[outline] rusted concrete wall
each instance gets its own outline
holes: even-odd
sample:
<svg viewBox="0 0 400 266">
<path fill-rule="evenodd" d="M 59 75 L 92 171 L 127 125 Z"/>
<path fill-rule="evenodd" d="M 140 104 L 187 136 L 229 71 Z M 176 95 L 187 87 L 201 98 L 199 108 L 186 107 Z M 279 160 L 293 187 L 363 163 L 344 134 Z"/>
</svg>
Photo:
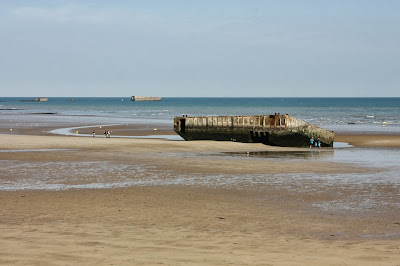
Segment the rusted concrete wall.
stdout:
<svg viewBox="0 0 400 266">
<path fill-rule="evenodd" d="M 252 129 L 258 129 L 283 128 L 294 125 L 297 126 L 302 124 L 291 117 L 290 120 L 288 115 L 272 115 L 270 116 L 221 116 L 199 117 L 185 117 L 186 122 L 186 128 L 193 129 L 193 128 L 200 129 L 206 129 L 215 128 L 223 130 L 224 129 L 237 129 L 241 128 Z M 304 121 L 301 122 L 305 123 Z"/>
<path fill-rule="evenodd" d="M 228 140 L 244 142 L 261 142 L 267 144 L 283 146 L 308 146 L 310 137 L 316 139 L 320 138 L 323 146 L 333 146 L 334 133 L 310 124 L 302 120 L 286 115 L 274 114 L 276 115 L 242 116 L 221 116 L 199 117 L 176 117 L 174 120 L 175 131 L 186 140 Z"/>
</svg>

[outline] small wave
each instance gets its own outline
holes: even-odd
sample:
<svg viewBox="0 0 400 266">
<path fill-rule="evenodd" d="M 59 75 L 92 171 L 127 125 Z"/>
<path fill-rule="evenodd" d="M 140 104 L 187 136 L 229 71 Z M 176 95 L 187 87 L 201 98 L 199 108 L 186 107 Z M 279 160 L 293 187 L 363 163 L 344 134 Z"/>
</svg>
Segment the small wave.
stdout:
<svg viewBox="0 0 400 266">
<path fill-rule="evenodd" d="M 374 118 L 376 116 L 372 115 L 367 115 L 367 118 Z"/>
<path fill-rule="evenodd" d="M 0 110 L 23 110 L 18 108 L 13 107 L 9 108 L 0 108 Z"/>
</svg>

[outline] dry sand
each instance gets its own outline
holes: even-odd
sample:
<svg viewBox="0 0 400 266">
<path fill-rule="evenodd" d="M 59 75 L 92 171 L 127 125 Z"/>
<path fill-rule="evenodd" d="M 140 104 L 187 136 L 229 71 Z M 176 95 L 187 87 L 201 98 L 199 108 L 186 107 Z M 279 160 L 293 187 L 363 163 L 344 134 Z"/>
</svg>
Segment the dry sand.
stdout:
<svg viewBox="0 0 400 266">
<path fill-rule="evenodd" d="M 312 188 L 313 193 L 295 184 L 284 186 L 277 184 L 263 184 L 245 187 L 228 187 L 193 185 L 153 185 L 108 189 L 74 189 L 57 191 L 35 190 L 0 191 L 0 265 L 72 265 L 76 264 L 131 265 L 311 265 L 400 265 L 400 219 L 398 187 L 379 185 L 375 187 L 359 189 L 355 186 L 344 187 L 320 184 L 316 181 L 304 185 Z M 59 162 L 101 162 L 107 165 L 140 165 L 160 171 L 159 179 L 180 175 L 191 176 L 215 176 L 222 175 L 313 173 L 317 174 L 336 173 L 361 173 L 378 170 L 340 163 L 320 162 L 316 168 L 311 160 L 278 161 L 250 160 L 239 157 L 223 156 L 224 152 L 276 151 L 284 152 L 303 149 L 271 147 L 260 144 L 249 144 L 228 142 L 196 141 L 192 142 L 144 139 L 101 138 L 56 136 L 40 136 L 26 135 L 33 132 L 20 129 L 19 134 L 0 134 L 0 150 L 26 149 L 25 152 L 0 152 L 0 160 L 14 160 L 16 165 L 28 162 L 40 163 Z M 378 191 L 377 197 L 386 207 L 380 208 L 372 207 L 362 211 L 346 210 L 325 210 L 314 206 L 319 203 L 339 200 L 354 200 L 355 195 L 372 197 Z M 399 136 L 384 137 L 376 136 L 338 136 L 339 140 L 362 146 L 384 146 L 399 147 Z M 152 130 L 132 128 L 123 130 L 127 134 L 153 134 Z M 75 178 L 71 175 L 67 182 L 72 184 L 84 182 L 85 177 Z M 15 177 L 1 171 L 0 178 L 11 180 Z M 131 178 L 144 178 L 133 173 L 125 172 Z M 67 149 L 36 152 L 33 149 Z M 58 169 L 60 176 L 69 174 L 62 169 Z M 114 127 L 113 132 L 121 131 L 121 127 Z M 170 134 L 171 130 L 165 129 L 164 134 Z M 330 153 L 329 149 L 321 150 Z"/>
</svg>

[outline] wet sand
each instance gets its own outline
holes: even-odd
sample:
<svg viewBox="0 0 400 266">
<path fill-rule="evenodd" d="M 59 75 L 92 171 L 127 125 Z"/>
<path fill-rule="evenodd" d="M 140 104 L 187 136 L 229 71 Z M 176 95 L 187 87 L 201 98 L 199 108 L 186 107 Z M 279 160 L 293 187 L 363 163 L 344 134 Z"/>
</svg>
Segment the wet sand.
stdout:
<svg viewBox="0 0 400 266">
<path fill-rule="evenodd" d="M 344 142 L 346 142 L 352 145 L 359 147 L 380 147 L 395 148 L 399 148 L 400 146 L 400 135 L 379 135 L 375 134 L 363 135 L 354 135 L 352 134 L 344 135 L 339 134 L 335 136 L 335 141 Z"/>
<path fill-rule="evenodd" d="M 272 147 L 259 144 L 205 141 L 186 142 L 157 139 L 132 139 L 95 137 L 61 136 L 39 132 L 43 129 L 22 127 L 9 133 L 4 128 L 0 135 L 0 161 L 5 163 L 0 178 L 11 182 L 28 177 L 39 178 L 43 175 L 63 178 L 64 185 L 74 185 L 107 180 L 119 181 L 123 178 L 131 180 L 143 181 L 156 179 L 158 183 L 139 183 L 135 186 L 99 189 L 37 190 L 0 191 L 0 264 L 41 265 L 89 264 L 144 265 L 164 264 L 169 265 L 347 265 L 400 265 L 400 202 L 399 187 L 392 184 L 375 184 L 371 185 L 345 184 L 316 179 L 289 180 L 284 183 L 276 179 L 255 183 L 228 183 L 235 177 L 279 176 L 283 180 L 293 174 L 327 175 L 364 174 L 382 170 L 348 163 L 322 161 L 316 166 L 313 160 L 250 160 L 245 157 L 220 156 L 226 152 L 288 152 L 308 150 L 304 149 Z M 365 147 L 399 147 L 399 136 L 382 136 L 376 135 L 350 136 L 338 135 L 337 140 Z M 172 129 L 161 125 L 112 126 L 113 135 L 155 135 L 154 128 L 163 135 L 173 134 Z M 337 202 L 354 202 L 344 208 L 335 208 Z M 186 185 L 178 180 L 193 180 L 198 181 Z M 80 130 L 80 134 L 91 133 L 93 128 Z M 375 202 L 366 207 L 364 202 Z M 231 185 L 222 186 L 221 181 Z M 330 149 L 320 150 L 329 153 Z"/>
</svg>

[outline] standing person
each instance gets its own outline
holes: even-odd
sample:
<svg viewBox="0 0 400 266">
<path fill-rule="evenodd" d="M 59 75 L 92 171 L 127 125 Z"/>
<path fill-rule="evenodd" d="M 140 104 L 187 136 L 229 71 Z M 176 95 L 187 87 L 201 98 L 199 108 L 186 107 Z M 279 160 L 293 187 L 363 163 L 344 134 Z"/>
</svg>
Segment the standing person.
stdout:
<svg viewBox="0 0 400 266">
<path fill-rule="evenodd" d="M 95 136 L 95 131 L 93 131 L 92 133 L 93 139 Z"/>
<path fill-rule="evenodd" d="M 321 141 L 319 137 L 317 140 L 318 148 L 321 148 Z"/>
<path fill-rule="evenodd" d="M 105 130 L 104 135 L 106 139 L 107 137 L 107 130 Z"/>
<path fill-rule="evenodd" d="M 108 129 L 107 134 L 108 138 L 110 138 L 110 135 L 111 131 L 109 130 Z"/>
<path fill-rule="evenodd" d="M 310 148 L 312 148 L 314 144 L 314 139 L 312 136 L 310 139 Z"/>
</svg>

